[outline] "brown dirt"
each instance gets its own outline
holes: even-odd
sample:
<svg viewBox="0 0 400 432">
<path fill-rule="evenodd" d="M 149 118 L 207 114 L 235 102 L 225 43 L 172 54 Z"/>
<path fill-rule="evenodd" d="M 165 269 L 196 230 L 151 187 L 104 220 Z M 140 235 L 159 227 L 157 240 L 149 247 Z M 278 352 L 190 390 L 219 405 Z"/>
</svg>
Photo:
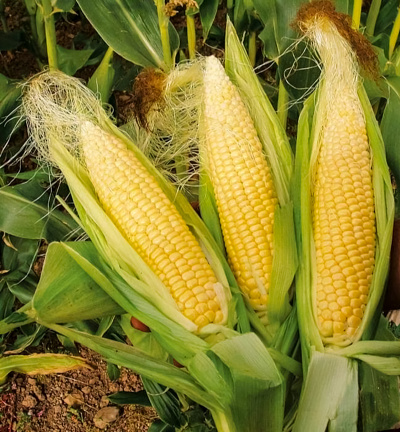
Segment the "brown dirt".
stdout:
<svg viewBox="0 0 400 432">
<path fill-rule="evenodd" d="M 122 368 L 120 378 L 113 382 L 107 377 L 106 364 L 99 355 L 81 346 L 78 353 L 87 360 L 95 369 L 86 369 L 58 375 L 40 375 L 32 377 L 16 374 L 10 380 L 7 391 L 0 393 L 0 432 L 97 432 L 102 430 L 94 426 L 93 418 L 100 409 L 111 405 L 106 396 L 118 391 L 138 391 L 142 389 L 142 384 L 140 378 L 128 369 Z M 107 432 L 114 432 L 129 431 L 133 432 L 146 431 L 156 417 L 154 409 L 132 405 L 119 407 L 119 414 L 116 420 L 107 427 Z M 73 400 L 75 405 L 69 406 Z"/>
</svg>

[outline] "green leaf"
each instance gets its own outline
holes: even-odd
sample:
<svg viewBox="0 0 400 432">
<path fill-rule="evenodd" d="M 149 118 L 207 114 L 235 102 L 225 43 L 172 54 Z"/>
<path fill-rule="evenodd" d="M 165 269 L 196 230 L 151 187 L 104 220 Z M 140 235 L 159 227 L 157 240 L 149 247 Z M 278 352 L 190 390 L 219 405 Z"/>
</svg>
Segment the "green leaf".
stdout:
<svg viewBox="0 0 400 432">
<path fill-rule="evenodd" d="M 335 7 L 336 11 L 343 13 L 344 13 L 351 16 L 353 11 L 354 0 L 336 0 L 335 3 Z"/>
<path fill-rule="evenodd" d="M 113 50 L 126 59 L 138 65 L 146 67 L 163 67 L 163 52 L 156 8 L 153 1 L 147 0 L 137 0 L 133 1 L 123 0 L 98 0 L 94 2 L 91 0 L 78 0 L 78 3 L 84 13 L 93 26 L 100 35 Z M 169 29 L 171 51 L 173 52 L 177 50 L 179 46 L 179 41 L 176 30 L 170 24 Z"/>
<path fill-rule="evenodd" d="M 1 277 L 11 282 L 17 282 L 21 277 L 25 277 L 30 271 L 36 258 L 39 245 L 38 240 L 25 239 L 11 236 L 8 236 L 3 239 L 5 240 L 1 246 L 2 260 L 2 269 L 9 271 Z M 15 272 L 18 272 L 16 277 L 11 275 Z"/>
<path fill-rule="evenodd" d="M 396 184 L 400 185 L 400 143 L 398 138 L 400 135 L 400 123 L 399 119 L 400 105 L 400 77 L 390 77 L 386 80 L 389 90 L 389 95 L 383 115 L 381 125 L 382 134 L 385 145 L 386 153 L 389 166 L 396 180 Z"/>
<path fill-rule="evenodd" d="M 215 19 L 216 14 L 218 9 L 219 1 L 217 0 L 204 0 L 200 6 L 200 16 L 203 29 L 203 42 L 206 42 L 209 33 Z"/>
<path fill-rule="evenodd" d="M 383 4 L 380 10 L 377 20 L 375 28 L 375 34 L 385 33 L 390 31 L 396 18 L 398 6 L 398 0 L 388 0 L 383 2 Z"/>
<path fill-rule="evenodd" d="M 291 25 L 299 8 L 307 0 L 254 0 L 254 6 L 264 25 L 264 29 L 259 36 L 263 43 L 263 48 L 265 56 L 277 62 L 280 79 L 282 79 L 287 90 L 295 100 L 302 98 L 307 91 L 315 84 L 319 74 L 319 70 L 314 61 L 310 59 L 310 55 L 308 49 L 304 43 L 289 47 L 300 36 Z"/>
<path fill-rule="evenodd" d="M 359 363 L 359 372 L 360 390 L 359 394 L 360 402 L 360 420 L 363 432 L 374 432 L 389 429 L 397 422 L 400 417 L 400 399 L 397 376 L 389 376 L 380 372 L 363 362 Z"/>
<path fill-rule="evenodd" d="M 122 391 L 106 396 L 112 403 L 120 405 L 124 405 L 131 404 L 145 406 L 152 406 L 146 391 L 142 390 L 137 392 L 126 392 Z"/>
<path fill-rule="evenodd" d="M 10 314 L 8 316 L 4 315 L 4 311 L 7 310 L 7 303 L 2 301 L 2 293 L 6 292 L 9 297 L 12 294 L 7 290 L 3 290 L 5 291 L 0 291 L 0 313 L 3 313 L 3 317 L 5 317 L 0 323 L 0 334 L 4 334 L 9 332 L 14 329 L 30 323 L 34 320 L 24 312 L 31 309 L 31 304 L 25 305 L 17 311 Z M 7 311 L 7 315 L 12 310 L 14 302 L 14 298 L 12 295 L 12 299 L 9 302 L 9 310 Z"/>
<path fill-rule="evenodd" d="M 52 0 L 52 4 L 53 8 L 57 10 L 57 12 L 70 12 L 73 8 L 75 4 L 75 0 Z"/>
<path fill-rule="evenodd" d="M 30 346 L 37 346 L 42 339 L 47 329 L 40 325 L 34 324 L 30 324 L 24 328 L 24 332 L 18 334 L 16 339 L 13 344 L 6 353 L 9 354 L 17 354 L 22 352 Z"/>
<path fill-rule="evenodd" d="M 100 64 L 89 80 L 87 86 L 95 93 L 99 95 L 102 102 L 107 103 L 110 97 L 112 90 L 115 75 L 115 71 L 112 60 L 113 55 L 113 51 L 109 48 Z"/>
<path fill-rule="evenodd" d="M 0 189 L 0 230 L 15 236 L 30 239 L 45 239 L 49 241 L 64 239 L 77 229 L 77 225 L 70 216 L 64 214 L 58 210 L 50 210 L 48 204 L 48 196 L 40 186 L 35 182 L 28 182 L 15 186 L 6 186 Z"/>
<path fill-rule="evenodd" d="M 111 381 L 115 381 L 119 379 L 120 375 L 120 370 L 115 364 L 111 363 L 107 363 L 107 374 L 109 378 Z"/>
<path fill-rule="evenodd" d="M 157 421 L 153 422 L 148 430 L 148 432 L 172 432 L 176 431 L 176 429 L 167 424 L 166 424 L 161 421 Z M 189 430 L 187 429 L 185 428 L 185 430 Z"/>
<path fill-rule="evenodd" d="M 16 81 L 8 79 L 8 78 L 1 74 L 0 75 L 0 117 L 2 120 L 0 123 L 0 139 L 3 143 L 7 141 L 14 129 L 18 123 L 18 116 L 14 116 L 11 114 L 20 104 L 19 100 L 21 93 L 21 88 Z M 6 117 L 10 115 L 10 118 Z"/>
<path fill-rule="evenodd" d="M 154 407 L 162 421 L 171 426 L 178 428 L 183 426 L 179 400 L 172 394 L 172 392 L 159 384 L 146 378 L 142 378 L 143 384 L 152 406 Z"/>
<path fill-rule="evenodd" d="M 11 292 L 7 289 L 6 289 L 3 284 L 3 288 L 0 291 L 0 319 L 4 319 L 10 315 L 13 309 L 15 298 Z"/>
<path fill-rule="evenodd" d="M 34 354 L 30 355 L 18 355 L 0 358 L 0 384 L 4 382 L 8 374 L 13 371 L 19 373 L 23 373 L 29 375 L 63 373 L 72 370 L 84 368 L 91 368 L 84 359 L 77 357 L 70 356 L 62 354 Z"/>
<path fill-rule="evenodd" d="M 14 50 L 20 47 L 24 42 L 24 34 L 23 30 L 19 29 L 7 32 L 0 32 L 0 51 L 9 51 Z"/>
<path fill-rule="evenodd" d="M 68 49 L 61 46 L 57 44 L 58 65 L 59 69 L 65 73 L 69 75 L 73 75 L 86 64 L 92 54 L 93 54 L 94 50 L 90 49 L 80 50 Z"/>
</svg>

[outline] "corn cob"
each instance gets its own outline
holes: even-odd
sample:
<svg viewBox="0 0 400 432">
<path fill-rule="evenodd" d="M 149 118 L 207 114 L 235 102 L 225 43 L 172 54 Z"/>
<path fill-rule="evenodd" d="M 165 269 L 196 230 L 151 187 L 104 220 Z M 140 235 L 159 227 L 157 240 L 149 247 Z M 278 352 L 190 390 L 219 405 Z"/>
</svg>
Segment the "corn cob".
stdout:
<svg viewBox="0 0 400 432">
<path fill-rule="evenodd" d="M 262 150 L 262 146 L 250 116 L 237 90 L 226 74 L 220 62 L 214 57 L 207 57 L 204 76 L 204 115 L 206 151 L 210 178 L 213 185 L 229 262 L 241 289 L 255 310 L 265 311 L 267 306 L 273 257 L 273 233 L 274 215 L 277 199 L 271 172 Z"/>
<path fill-rule="evenodd" d="M 158 276 L 171 293 L 180 311 L 200 328 L 210 323 L 221 323 L 224 319 L 214 287 L 218 282 L 199 244 L 177 210 L 164 193 L 156 181 L 128 148 L 123 141 L 90 122 L 86 121 L 81 128 L 82 149 L 85 163 L 95 190 L 105 211 L 143 259 Z"/>
<path fill-rule="evenodd" d="M 366 306 L 374 268 L 375 257 L 375 226 L 374 195 L 372 181 L 371 157 L 363 113 L 358 99 L 351 93 L 345 95 L 342 91 L 340 103 L 332 107 L 327 118 L 322 137 L 317 162 L 314 192 L 313 215 L 313 226 L 316 254 L 317 276 L 316 274 L 318 320 L 320 332 L 323 337 L 341 337 L 345 335 L 352 337 L 360 326 Z"/>
</svg>

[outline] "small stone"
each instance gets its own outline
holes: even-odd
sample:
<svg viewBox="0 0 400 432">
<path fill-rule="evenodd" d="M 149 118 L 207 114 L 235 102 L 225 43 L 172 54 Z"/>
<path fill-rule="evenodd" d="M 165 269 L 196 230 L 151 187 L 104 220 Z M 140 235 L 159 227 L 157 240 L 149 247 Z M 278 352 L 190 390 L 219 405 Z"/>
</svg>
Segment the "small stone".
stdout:
<svg viewBox="0 0 400 432">
<path fill-rule="evenodd" d="M 28 408 L 32 408 L 36 406 L 37 404 L 37 400 L 32 396 L 26 396 L 24 400 L 22 401 L 22 405 Z"/>
<path fill-rule="evenodd" d="M 28 384 L 32 385 L 32 386 L 36 385 L 36 379 L 30 378 L 27 379 Z"/>
<path fill-rule="evenodd" d="M 91 391 L 91 387 L 87 386 L 84 387 L 80 390 L 85 394 L 89 394 Z"/>
<path fill-rule="evenodd" d="M 93 385 L 97 382 L 97 378 L 93 378 L 89 380 L 89 385 Z"/>
<path fill-rule="evenodd" d="M 68 405 L 72 407 L 77 407 L 83 404 L 84 402 L 84 398 L 82 392 L 78 391 L 80 390 L 76 390 L 64 397 L 64 402 Z"/>
<path fill-rule="evenodd" d="M 99 406 L 102 408 L 108 406 L 109 402 L 110 402 L 107 396 L 102 396 L 101 401 L 100 399 Z"/>
<path fill-rule="evenodd" d="M 62 410 L 61 407 L 62 406 L 56 405 L 54 408 L 54 413 L 56 414 L 60 414 Z"/>
<path fill-rule="evenodd" d="M 119 414 L 119 409 L 116 407 L 107 407 L 99 410 L 94 417 L 93 421 L 96 427 L 100 429 L 105 429 L 108 425 L 116 420 Z"/>
</svg>

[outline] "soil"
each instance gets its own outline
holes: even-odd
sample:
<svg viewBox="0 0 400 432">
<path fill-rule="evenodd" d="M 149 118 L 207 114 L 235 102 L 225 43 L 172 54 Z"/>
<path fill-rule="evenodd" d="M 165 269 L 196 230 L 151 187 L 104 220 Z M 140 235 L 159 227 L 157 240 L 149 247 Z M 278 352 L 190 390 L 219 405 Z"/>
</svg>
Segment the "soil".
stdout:
<svg viewBox="0 0 400 432">
<path fill-rule="evenodd" d="M 140 378 L 128 369 L 121 368 L 120 377 L 115 381 L 111 381 L 107 374 L 107 366 L 100 356 L 84 347 L 79 347 L 79 355 L 87 360 L 94 369 L 83 369 L 63 374 L 30 376 L 14 374 L 9 381 L 6 391 L 0 394 L 0 432 L 97 432 L 103 430 L 95 426 L 94 417 L 103 408 L 113 406 L 106 396 L 119 391 L 126 391 L 133 392 L 142 390 L 142 384 Z M 147 431 L 150 425 L 157 417 L 154 409 L 133 405 L 121 406 L 116 407 L 117 418 L 106 427 L 107 432 L 116 432 L 127 431 L 132 432 Z"/>
</svg>

